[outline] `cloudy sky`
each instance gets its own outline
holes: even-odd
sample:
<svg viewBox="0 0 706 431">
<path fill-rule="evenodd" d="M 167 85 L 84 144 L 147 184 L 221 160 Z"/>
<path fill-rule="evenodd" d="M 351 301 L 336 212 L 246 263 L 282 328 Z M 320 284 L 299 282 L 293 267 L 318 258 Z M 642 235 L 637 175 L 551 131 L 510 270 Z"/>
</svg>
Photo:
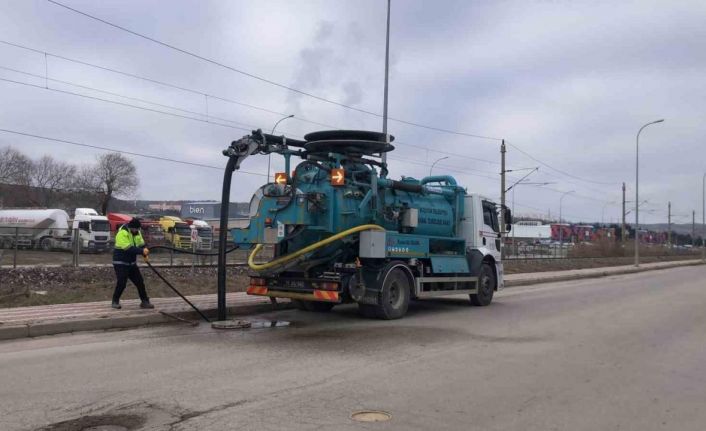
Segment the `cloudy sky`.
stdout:
<svg viewBox="0 0 706 431">
<path fill-rule="evenodd" d="M 575 221 L 618 220 L 621 182 L 627 183 L 629 201 L 635 200 L 635 136 L 641 125 L 663 117 L 666 122 L 649 127 L 641 134 L 640 199 L 647 200 L 640 220 L 666 223 L 667 203 L 671 199 L 676 222 L 690 222 L 693 208 L 700 218 L 701 176 L 706 169 L 706 25 L 705 1 L 436 1 L 393 0 L 391 29 L 390 118 L 462 133 L 445 133 L 390 120 L 389 128 L 399 144 L 390 159 L 392 177 L 428 175 L 431 163 L 442 157 L 433 172 L 452 174 L 470 190 L 499 197 L 499 140 L 471 137 L 506 138 L 511 180 L 527 173 L 518 169 L 541 167 L 529 179 L 544 186 L 523 185 L 516 188 L 516 213 L 558 215 L 561 192 L 576 191 L 564 199 L 564 217 Z M 282 113 L 296 116 L 280 124 L 278 131 L 294 137 L 330 127 L 381 130 L 381 118 L 302 95 L 167 48 L 43 0 L 1 0 L 0 5 L 0 40 L 37 50 L 31 51 L 0 42 L 0 128 L 8 130 L 221 167 L 226 163 L 220 151 L 251 128 L 271 129 Z M 97 1 L 59 0 L 62 4 L 250 74 L 372 113 L 381 113 L 384 70 L 385 5 L 384 0 L 254 1 Z M 138 168 L 141 183 L 139 199 L 219 199 L 223 171 L 131 156 Z M 35 157 L 45 153 L 80 164 L 92 162 L 100 151 L 0 131 L 0 146 L 12 145 Z M 265 181 L 268 160 L 263 156 L 246 159 L 242 174 L 236 175 L 232 200 L 248 200 L 253 190 Z M 76 60 L 125 73 L 120 74 L 69 60 Z M 272 159 L 277 171 L 281 160 Z"/>
</svg>

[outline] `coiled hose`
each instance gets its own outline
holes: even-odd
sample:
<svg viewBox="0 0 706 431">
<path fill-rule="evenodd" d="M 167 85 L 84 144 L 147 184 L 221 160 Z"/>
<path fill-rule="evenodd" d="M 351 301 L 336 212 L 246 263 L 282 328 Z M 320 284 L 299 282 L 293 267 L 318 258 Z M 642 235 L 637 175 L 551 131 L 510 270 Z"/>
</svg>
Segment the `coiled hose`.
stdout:
<svg viewBox="0 0 706 431">
<path fill-rule="evenodd" d="M 254 259 L 263 248 L 263 244 L 258 244 L 248 257 L 248 266 L 255 271 L 262 271 L 276 267 L 284 264 L 305 254 L 309 253 L 345 237 L 362 231 L 373 230 L 384 231 L 385 229 L 379 225 L 369 224 L 354 227 L 338 233 L 308 246 L 290 254 L 277 258 L 269 262 L 261 264 L 254 263 Z"/>
</svg>

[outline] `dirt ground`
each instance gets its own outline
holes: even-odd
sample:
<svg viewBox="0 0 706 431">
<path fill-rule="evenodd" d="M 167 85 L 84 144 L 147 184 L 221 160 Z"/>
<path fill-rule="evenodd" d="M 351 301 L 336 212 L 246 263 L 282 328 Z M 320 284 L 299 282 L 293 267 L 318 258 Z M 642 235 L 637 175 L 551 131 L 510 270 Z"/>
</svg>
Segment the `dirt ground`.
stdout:
<svg viewBox="0 0 706 431">
<path fill-rule="evenodd" d="M 4 267 L 12 267 L 15 263 L 17 266 L 34 265 L 67 266 L 72 265 L 73 259 L 72 253 L 68 251 L 47 251 L 31 249 L 23 249 L 17 250 L 15 259 L 15 250 L 0 249 L 0 264 Z M 194 261 L 194 256 L 180 253 L 170 253 L 166 251 L 161 250 L 151 253 L 150 258 L 153 263 L 181 265 L 190 265 Z M 112 251 L 99 253 L 79 253 L 79 265 L 96 264 L 103 264 L 110 265 L 112 260 Z M 228 263 L 241 263 L 246 261 L 248 250 L 236 250 L 227 255 Z M 199 263 L 216 264 L 217 256 L 203 256 L 197 258 Z M 216 253 L 218 250 L 210 250 L 209 253 Z"/>
<path fill-rule="evenodd" d="M 111 299 L 115 283 L 114 271 L 111 266 L 73 268 L 69 267 L 47 267 L 37 266 L 12 269 L 0 269 L 0 307 L 13 307 L 78 302 L 102 301 Z M 506 274 L 590 268 L 608 266 L 628 265 L 633 262 L 632 258 L 582 258 L 580 259 L 556 259 L 510 260 L 505 263 Z M 197 267 L 193 270 L 189 267 L 158 267 L 159 271 L 184 295 L 215 293 L 217 271 L 216 267 Z M 151 270 L 143 265 L 141 269 L 150 297 L 168 297 L 177 296 Z M 229 266 L 227 278 L 227 292 L 245 291 L 248 281 L 248 269 L 243 266 Z M 694 256 L 671 256 L 669 257 L 646 257 L 641 260 L 645 263 L 670 260 L 690 259 Z M 129 282 L 128 287 L 124 294 L 125 299 L 137 298 L 137 291 Z"/>
<path fill-rule="evenodd" d="M 0 308 L 65 303 L 110 300 L 115 286 L 115 275 L 112 267 L 83 267 L 79 268 L 61 267 L 36 267 L 34 268 L 0 269 Z M 179 268 L 159 267 L 158 271 L 180 291 L 185 295 L 215 293 L 216 287 L 217 269 L 213 267 L 196 267 L 192 273 L 191 268 Z M 143 266 L 141 269 L 150 297 L 168 297 L 177 296 L 148 268 Z M 245 267 L 229 266 L 227 276 L 227 292 L 242 291 L 246 288 L 248 280 Z M 128 286 L 123 295 L 124 300 L 138 298 L 136 288 L 128 281 Z"/>
</svg>

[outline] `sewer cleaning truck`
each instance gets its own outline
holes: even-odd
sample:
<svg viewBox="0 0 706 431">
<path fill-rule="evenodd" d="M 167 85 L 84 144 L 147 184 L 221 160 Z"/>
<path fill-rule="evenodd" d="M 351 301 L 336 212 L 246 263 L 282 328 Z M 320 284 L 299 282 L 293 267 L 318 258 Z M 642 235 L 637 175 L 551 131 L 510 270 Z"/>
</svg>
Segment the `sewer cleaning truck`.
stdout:
<svg viewBox="0 0 706 431">
<path fill-rule="evenodd" d="M 284 157 L 284 171 L 275 174 L 274 181 L 257 188 L 250 202 L 249 226 L 230 230 L 235 243 L 242 249 L 249 249 L 248 264 L 251 272 L 247 294 L 291 299 L 298 308 L 309 311 L 327 311 L 340 303 L 357 303 L 362 315 L 384 319 L 397 319 L 406 314 L 410 300 L 465 294 L 473 305 L 486 306 L 491 303 L 494 292 L 503 287 L 503 264 L 501 260 L 500 219 L 510 228 L 511 213 L 485 196 L 468 191 L 450 175 L 435 175 L 418 179 L 404 176 L 397 180 L 388 177 L 388 168 L 382 155 L 392 150 L 394 137 L 375 132 L 337 130 L 309 133 L 301 140 L 255 132 L 233 143 L 224 153 L 230 159 L 224 180 L 223 200 L 227 206 L 231 174 L 248 155 L 277 153 Z M 263 262 L 259 255 L 266 245 L 274 249 L 274 258 Z M 303 159 L 292 170 L 290 161 L 293 157 Z"/>
</svg>

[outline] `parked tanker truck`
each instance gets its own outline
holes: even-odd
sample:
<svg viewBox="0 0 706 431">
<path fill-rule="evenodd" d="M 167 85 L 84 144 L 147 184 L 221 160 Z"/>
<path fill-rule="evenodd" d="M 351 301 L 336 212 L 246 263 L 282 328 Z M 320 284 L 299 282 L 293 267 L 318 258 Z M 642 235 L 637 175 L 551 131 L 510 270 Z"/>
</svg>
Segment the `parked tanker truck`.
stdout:
<svg viewBox="0 0 706 431">
<path fill-rule="evenodd" d="M 335 130 L 307 134 L 304 141 L 255 132 L 231 144 L 224 154 L 230 158 L 224 183 L 224 200 L 228 197 L 230 179 L 228 169 L 238 168 L 241 162 L 250 155 L 277 153 L 284 156 L 285 171 L 275 175 L 274 181 L 257 189 L 250 202 L 249 226 L 230 230 L 236 245 L 250 250 L 248 262 L 251 272 L 248 294 L 291 299 L 298 308 L 310 311 L 328 311 L 337 304 L 355 302 L 363 315 L 385 319 L 396 319 L 405 315 L 410 300 L 465 294 L 476 307 L 490 305 L 495 290 L 503 288 L 503 264 L 501 260 L 500 218 L 510 227 L 511 213 L 480 194 L 469 192 L 448 174 L 420 178 L 404 177 L 398 180 L 388 179 L 388 167 L 380 155 L 395 149 L 390 143 L 394 138 L 375 132 Z M 265 245 L 274 246 L 274 259 L 264 263 L 258 261 L 258 255 Z M 292 171 L 290 165 L 292 156 L 304 159 Z"/>
<path fill-rule="evenodd" d="M 39 248 L 47 251 L 54 250 L 72 250 L 74 246 L 75 233 L 77 230 L 81 250 L 100 252 L 109 248 L 110 233 L 108 219 L 90 208 L 76 208 L 72 220 L 66 211 L 59 209 L 22 209 L 0 210 L 0 239 L 5 247 Z"/>
</svg>

